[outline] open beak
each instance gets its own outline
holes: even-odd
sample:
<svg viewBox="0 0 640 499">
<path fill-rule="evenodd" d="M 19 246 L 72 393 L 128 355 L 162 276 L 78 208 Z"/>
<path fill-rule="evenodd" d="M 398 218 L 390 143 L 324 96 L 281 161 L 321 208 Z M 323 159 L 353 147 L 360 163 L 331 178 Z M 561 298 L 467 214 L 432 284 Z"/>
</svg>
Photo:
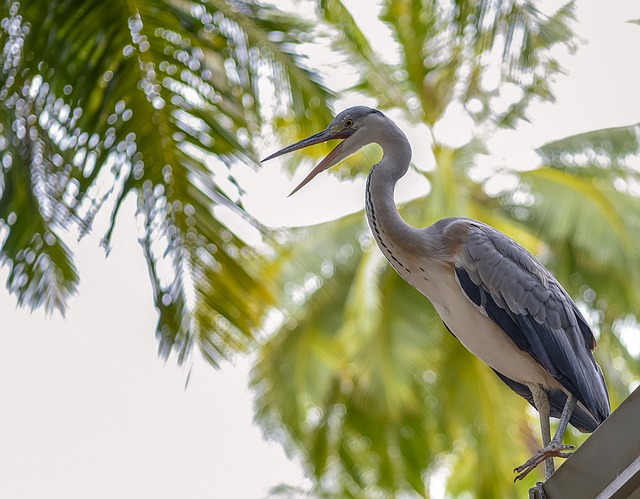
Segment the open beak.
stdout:
<svg viewBox="0 0 640 499">
<path fill-rule="evenodd" d="M 284 148 L 265 158 L 261 162 L 267 161 L 276 157 L 313 145 L 334 139 L 346 139 L 352 134 L 345 130 L 333 131 L 329 128 L 320 132 L 298 142 Z M 299 190 L 313 179 L 317 175 L 321 172 L 333 166 L 349 155 L 345 153 L 344 148 L 345 141 L 343 140 L 319 163 L 289 195 L 290 196 Z"/>
</svg>

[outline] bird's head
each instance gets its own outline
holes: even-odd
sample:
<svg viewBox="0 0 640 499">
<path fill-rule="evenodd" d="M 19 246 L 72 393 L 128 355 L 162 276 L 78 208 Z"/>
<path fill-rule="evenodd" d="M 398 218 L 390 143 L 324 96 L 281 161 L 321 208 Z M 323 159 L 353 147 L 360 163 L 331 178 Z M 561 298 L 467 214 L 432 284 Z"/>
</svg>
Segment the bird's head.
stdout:
<svg viewBox="0 0 640 499">
<path fill-rule="evenodd" d="M 375 129 L 375 125 L 384 115 L 378 110 L 363 106 L 356 106 L 343 111 L 336 116 L 325 130 L 286 147 L 265 158 L 263 162 L 284 154 L 333 139 L 343 139 L 307 176 L 289 195 L 292 195 L 313 179 L 319 173 L 337 164 L 363 147 L 373 141 L 372 134 L 366 132 Z"/>
</svg>

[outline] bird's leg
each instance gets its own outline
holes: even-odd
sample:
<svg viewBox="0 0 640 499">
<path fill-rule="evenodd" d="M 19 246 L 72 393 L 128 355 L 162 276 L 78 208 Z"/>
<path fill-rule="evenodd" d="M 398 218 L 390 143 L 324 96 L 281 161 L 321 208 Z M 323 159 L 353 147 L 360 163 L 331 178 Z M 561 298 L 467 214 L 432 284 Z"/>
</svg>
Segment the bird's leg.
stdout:
<svg viewBox="0 0 640 499">
<path fill-rule="evenodd" d="M 534 402 L 539 413 L 543 448 L 546 448 L 551 442 L 550 415 L 550 407 L 547 392 L 538 385 L 535 385 L 535 387 L 532 391 Z M 551 457 L 545 460 L 545 479 L 548 479 L 552 475 L 555 470 L 554 465 L 553 458 Z"/>
<path fill-rule="evenodd" d="M 577 401 L 574 395 L 569 394 L 562 413 L 559 424 L 553 439 L 524 464 L 516 468 L 514 472 L 520 473 L 516 477 L 514 481 L 522 479 L 539 464 L 544 461 L 556 457 L 568 458 L 571 454 L 563 451 L 574 449 L 574 446 L 562 444 L 562 440 Z M 547 467 L 545 471 L 549 471 Z M 550 478 L 548 474 L 546 478 Z"/>
<path fill-rule="evenodd" d="M 569 394 L 562 413 L 560 421 L 552 442 L 561 443 L 565 432 L 569 422 L 571 416 L 574 410 L 577 403 L 577 399 L 573 394 Z"/>
<path fill-rule="evenodd" d="M 550 407 L 547 393 L 539 384 L 531 384 L 529 387 L 533 397 L 534 404 L 538 411 L 539 412 L 540 424 L 543 448 L 547 448 L 551 441 L 550 416 Z M 547 479 L 554 473 L 554 467 L 553 458 L 551 457 L 545 460 L 545 478 Z"/>
</svg>

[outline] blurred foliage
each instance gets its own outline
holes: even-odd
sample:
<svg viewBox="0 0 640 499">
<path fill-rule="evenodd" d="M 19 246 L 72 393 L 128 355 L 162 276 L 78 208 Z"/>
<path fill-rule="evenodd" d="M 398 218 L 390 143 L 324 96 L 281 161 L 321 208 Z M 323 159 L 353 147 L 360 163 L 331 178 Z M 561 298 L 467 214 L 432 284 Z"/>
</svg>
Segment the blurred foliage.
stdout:
<svg viewBox="0 0 640 499">
<path fill-rule="evenodd" d="M 107 249 L 119 208 L 127 195 L 136 196 L 140 241 L 148 263 L 157 310 L 160 352 L 184 360 L 195 345 L 213 365 L 232 353 L 253 347 L 259 352 L 251 383 L 256 395 L 256 419 L 267 433 L 301 456 L 315 486 L 308 492 L 281 485 L 273 494 L 319 497 L 429 497 L 433 483 L 445 482 L 447 497 L 522 497 L 540 474 L 514 485 L 511 471 L 540 447 L 537 414 L 446 331 L 430 303 L 392 271 L 371 240 L 362 212 L 319 226 L 290 230 L 281 240 L 244 209 L 237 172 L 256 165 L 254 145 L 271 134 L 288 144 L 324 128 L 331 118 L 331 94 L 302 56 L 301 45 L 318 43 L 359 75 L 351 90 L 423 127 L 434 159 L 433 167 L 411 171 L 428 179 L 429 191 L 401 208 L 404 218 L 421 227 L 447 216 L 470 216 L 495 226 L 537 254 L 582 306 L 599 336 L 598 359 L 606 374 L 614 408 L 640 379 L 640 365 L 627 349 L 628 330 L 637 330 L 640 260 L 640 197 L 638 126 L 596 131 L 556 141 L 539 148 L 540 167 L 526 172 L 508 171 L 518 186 L 492 196 L 476 172 L 487 137 L 501 128 L 517 126 L 533 100 L 553 101 L 552 85 L 561 70 L 550 49 L 575 49 L 572 1 L 547 16 L 531 1 L 383 0 L 380 20 L 395 39 L 397 60 L 388 63 L 340 0 L 308 0 L 315 10 L 304 19 L 255 1 L 179 0 L 102 1 L 94 0 L 2 3 L 0 101 L 0 261 L 9 268 L 8 286 L 21 304 L 63 310 L 79 279 L 65 237 L 85 234 L 106 219 L 102 237 Z M 465 144 L 453 146 L 439 137 L 437 126 L 451 109 L 459 108 L 474 125 L 473 137 Z M 243 241 L 232 228 L 240 226 L 257 229 L 275 251 L 271 259 Z M 370 148 L 343 165 L 339 173 L 349 179 L 379 158 L 379 148 Z M 586 437 L 568 431 L 567 440 L 576 444 Z M 236 217 L 230 229 L 221 213 Z M 302 154 L 290 159 L 293 168 Z"/>
<path fill-rule="evenodd" d="M 335 48 L 345 52 L 361 77 L 355 88 L 376 98 L 382 108 L 401 108 L 412 120 L 433 125 L 440 119 L 448 106 L 456 100 L 463 103 L 477 122 L 489 120 L 501 126 L 514 126 L 525 114 L 526 107 L 532 99 L 553 100 L 551 85 L 561 69 L 550 51 L 555 45 L 564 45 L 572 51 L 577 43 L 569 24 L 574 18 L 574 2 L 569 2 L 549 16 L 540 12 L 535 2 L 510 0 L 501 2 L 475 1 L 432 1 L 384 0 L 381 19 L 388 27 L 396 41 L 400 61 L 396 64 L 384 63 L 352 17 L 339 0 L 320 0 L 320 13 L 329 24 L 335 26 Z"/>
<path fill-rule="evenodd" d="M 268 275 L 280 291 L 279 302 L 284 308 L 281 325 L 262 347 L 254 372 L 257 415 L 266 432 L 300 450 L 316 485 L 310 495 L 348 497 L 429 496 L 432 480 L 446 483 L 447 497 L 521 497 L 543 475 L 540 469 L 514 486 L 511 470 L 540 447 L 538 414 L 447 333 L 431 304 L 392 271 L 369 237 L 362 212 L 337 221 L 300 230 L 273 263 Z M 618 331 L 621 319 L 637 312 L 640 260 L 638 161 L 637 127 L 599 131 L 547 144 L 539 150 L 540 167 L 523 173 L 493 163 L 492 168 L 515 179 L 514 187 L 491 197 L 477 173 L 480 156 L 487 154 L 484 139 L 502 128 L 516 126 L 532 100 L 553 101 L 551 84 L 562 71 L 550 50 L 561 45 L 572 51 L 577 43 L 570 26 L 575 6 L 570 2 L 551 15 L 542 14 L 533 2 L 451 2 L 383 1 L 381 18 L 397 43 L 398 63 L 386 63 L 341 1 L 320 0 L 318 13 L 333 28 L 333 45 L 362 78 L 351 89 L 375 100 L 380 108 L 399 110 L 408 121 L 425 124 L 425 141 L 431 145 L 435 166 L 414 170 L 430 182 L 425 196 L 408 203 L 400 210 L 408 222 L 421 227 L 447 216 L 466 216 L 484 221 L 508 234 L 539 256 L 583 307 L 599 337 L 598 359 L 609 381 L 614 409 L 640 379 L 637 360 L 627 353 Z M 437 125 L 453 107 L 462 108 L 475 126 L 473 139 L 459 147 L 439 141 Z M 577 444 L 586 437 L 570 430 L 565 440 Z"/>
<path fill-rule="evenodd" d="M 234 178 L 233 168 L 253 168 L 257 163 L 252 146 L 259 138 L 265 112 L 273 106 L 262 102 L 265 92 L 259 88 L 259 78 L 273 88 L 267 102 L 280 99 L 271 114 L 290 109 L 307 116 L 310 128 L 328 120 L 327 92 L 292 49 L 310 26 L 271 7 L 252 2 L 146 0 L 137 2 L 105 2 L 101 0 L 63 0 L 46 2 L 2 2 L 0 40 L 3 50 L 0 80 L 0 148 L 3 154 L 0 175 L 0 261 L 10 267 L 8 286 L 21 303 L 61 310 L 79 282 L 71 254 L 60 237 L 68 230 L 85 235 L 99 215 L 107 219 L 103 242 L 107 249 L 116 216 L 125 196 L 136 195 L 140 242 L 147 260 L 159 317 L 157 333 L 163 357 L 174 351 L 182 362 L 195 344 L 213 364 L 230 353 L 247 347 L 261 323 L 263 311 L 273 301 L 259 274 L 262 256 L 225 226 L 216 207 L 232 213 L 238 221 L 265 231 L 241 206 L 242 188 Z"/>
</svg>

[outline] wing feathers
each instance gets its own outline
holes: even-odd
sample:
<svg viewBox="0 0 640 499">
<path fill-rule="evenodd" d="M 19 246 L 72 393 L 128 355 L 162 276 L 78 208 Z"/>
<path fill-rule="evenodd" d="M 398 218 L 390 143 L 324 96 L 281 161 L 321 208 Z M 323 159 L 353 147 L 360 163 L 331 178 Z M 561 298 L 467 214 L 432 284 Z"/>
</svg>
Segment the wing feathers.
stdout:
<svg viewBox="0 0 640 499">
<path fill-rule="evenodd" d="M 548 271 L 527 251 L 505 235 L 486 225 L 466 219 L 451 219 L 443 231 L 446 245 L 449 240 L 457 250 L 455 270 L 461 289 L 473 303 L 484 311 L 512 340 L 522 350 L 527 352 L 569 391 L 573 393 L 599 424 L 609 413 L 609 400 L 602 373 L 591 352 L 595 344 L 595 338 L 574 302 Z M 585 426 L 585 418 L 580 416 L 580 425 Z"/>
</svg>

